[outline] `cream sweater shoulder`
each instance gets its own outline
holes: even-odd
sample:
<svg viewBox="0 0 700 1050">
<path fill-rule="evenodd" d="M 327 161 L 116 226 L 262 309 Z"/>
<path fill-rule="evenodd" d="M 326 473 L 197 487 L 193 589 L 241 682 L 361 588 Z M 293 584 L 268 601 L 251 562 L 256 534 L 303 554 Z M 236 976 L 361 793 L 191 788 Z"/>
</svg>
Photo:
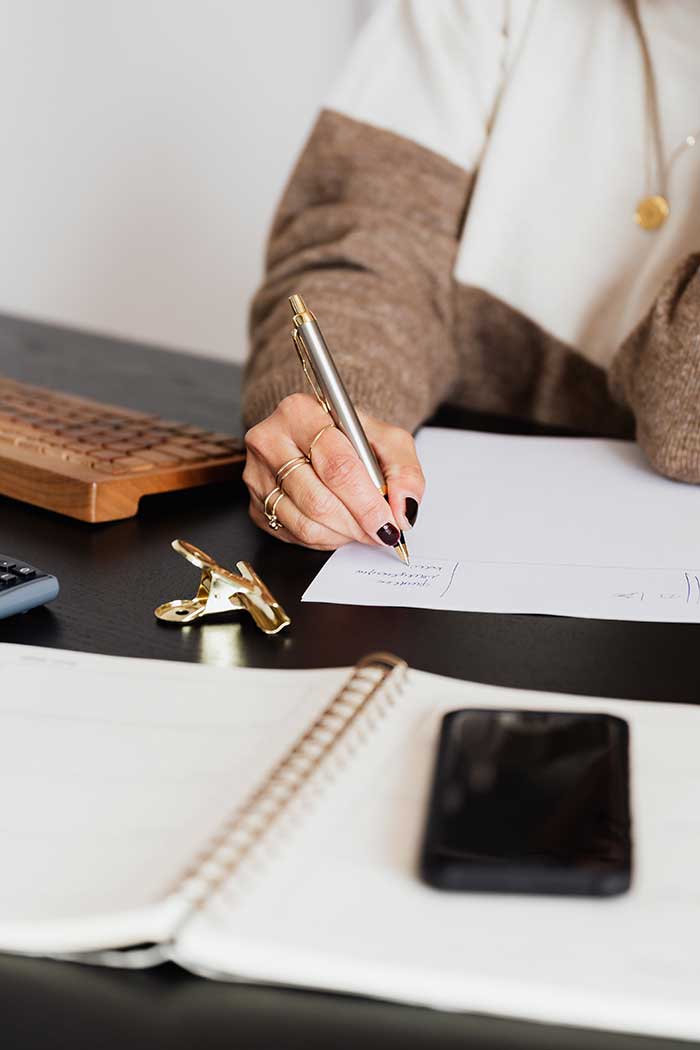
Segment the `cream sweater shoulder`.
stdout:
<svg viewBox="0 0 700 1050">
<path fill-rule="evenodd" d="M 637 30 L 624 2 L 615 0 L 387 0 L 370 20 L 328 101 L 331 110 L 408 138 L 478 176 L 463 228 L 453 274 L 460 283 L 479 288 L 502 300 L 598 365 L 608 366 L 616 349 L 650 307 L 664 280 L 683 257 L 700 248 L 700 144 L 677 157 L 669 176 L 670 218 L 662 229 L 649 233 L 633 222 L 638 199 L 658 189 L 649 165 L 650 127 L 645 105 L 644 65 Z M 695 0 L 640 0 L 639 11 L 649 43 L 657 83 L 664 160 L 700 125 L 700 4 Z"/>
</svg>

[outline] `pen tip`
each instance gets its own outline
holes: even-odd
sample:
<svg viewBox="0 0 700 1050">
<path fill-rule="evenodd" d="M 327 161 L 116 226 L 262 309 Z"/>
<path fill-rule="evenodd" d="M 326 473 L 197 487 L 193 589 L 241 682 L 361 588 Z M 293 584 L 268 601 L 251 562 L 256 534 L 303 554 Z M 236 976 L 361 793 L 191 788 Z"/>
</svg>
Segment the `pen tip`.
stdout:
<svg viewBox="0 0 700 1050">
<path fill-rule="evenodd" d="M 408 549 L 403 539 L 393 547 L 401 561 L 406 565 L 410 565 Z"/>
</svg>

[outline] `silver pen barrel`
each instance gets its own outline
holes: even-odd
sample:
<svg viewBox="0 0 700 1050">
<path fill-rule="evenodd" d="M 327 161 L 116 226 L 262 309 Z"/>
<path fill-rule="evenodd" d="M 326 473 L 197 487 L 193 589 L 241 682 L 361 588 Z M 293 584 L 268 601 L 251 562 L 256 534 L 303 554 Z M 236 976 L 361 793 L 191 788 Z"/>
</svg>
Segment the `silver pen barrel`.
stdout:
<svg viewBox="0 0 700 1050">
<path fill-rule="evenodd" d="M 302 340 L 315 378 L 328 407 L 333 422 L 347 437 L 369 474 L 372 481 L 382 494 L 386 494 L 386 484 L 377 460 L 364 432 L 356 411 L 333 361 L 332 356 L 314 316 L 306 307 L 300 296 L 291 296 L 290 301 L 294 314 L 296 336 Z"/>
<path fill-rule="evenodd" d="M 388 500 L 387 486 L 376 456 L 368 441 L 350 397 L 335 366 L 332 356 L 313 313 L 307 308 L 301 296 L 296 294 L 289 297 L 294 323 L 293 338 L 302 366 L 318 400 L 329 413 L 335 425 L 347 437 L 367 471 L 372 482 L 383 496 Z M 399 539 L 394 545 L 395 553 L 405 564 L 409 565 L 409 555 L 403 532 L 399 530 Z"/>
</svg>

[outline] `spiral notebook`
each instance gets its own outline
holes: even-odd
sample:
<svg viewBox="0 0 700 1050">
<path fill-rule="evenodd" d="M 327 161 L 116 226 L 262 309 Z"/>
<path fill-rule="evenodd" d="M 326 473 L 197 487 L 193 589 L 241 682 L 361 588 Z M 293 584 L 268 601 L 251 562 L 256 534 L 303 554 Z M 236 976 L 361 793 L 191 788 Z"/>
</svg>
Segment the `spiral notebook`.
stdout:
<svg viewBox="0 0 700 1050">
<path fill-rule="evenodd" d="M 0 866 L 0 950 L 64 957 L 117 966 L 144 966 L 168 959 L 204 976 L 335 990 L 437 1007 L 687 1038 L 700 1038 L 696 961 L 700 927 L 700 788 L 695 743 L 700 735 L 700 708 L 544 694 L 465 683 L 407 669 L 402 661 L 378 654 L 349 669 L 282 672 L 201 667 L 1 645 L 0 736 L 2 859 Z M 636 869 L 630 894 L 606 900 L 451 894 L 428 888 L 417 877 L 417 861 L 437 732 L 445 711 L 470 706 L 607 711 L 625 718 L 630 726 Z"/>
</svg>

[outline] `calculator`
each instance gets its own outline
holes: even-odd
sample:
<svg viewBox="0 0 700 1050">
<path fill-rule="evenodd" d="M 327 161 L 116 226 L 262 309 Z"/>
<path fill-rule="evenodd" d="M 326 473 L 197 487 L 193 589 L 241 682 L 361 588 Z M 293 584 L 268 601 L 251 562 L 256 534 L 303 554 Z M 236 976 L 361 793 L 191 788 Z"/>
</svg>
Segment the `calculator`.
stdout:
<svg viewBox="0 0 700 1050">
<path fill-rule="evenodd" d="M 0 619 L 24 612 L 55 599 L 59 592 L 59 584 L 57 578 L 19 559 L 0 554 Z"/>
</svg>

